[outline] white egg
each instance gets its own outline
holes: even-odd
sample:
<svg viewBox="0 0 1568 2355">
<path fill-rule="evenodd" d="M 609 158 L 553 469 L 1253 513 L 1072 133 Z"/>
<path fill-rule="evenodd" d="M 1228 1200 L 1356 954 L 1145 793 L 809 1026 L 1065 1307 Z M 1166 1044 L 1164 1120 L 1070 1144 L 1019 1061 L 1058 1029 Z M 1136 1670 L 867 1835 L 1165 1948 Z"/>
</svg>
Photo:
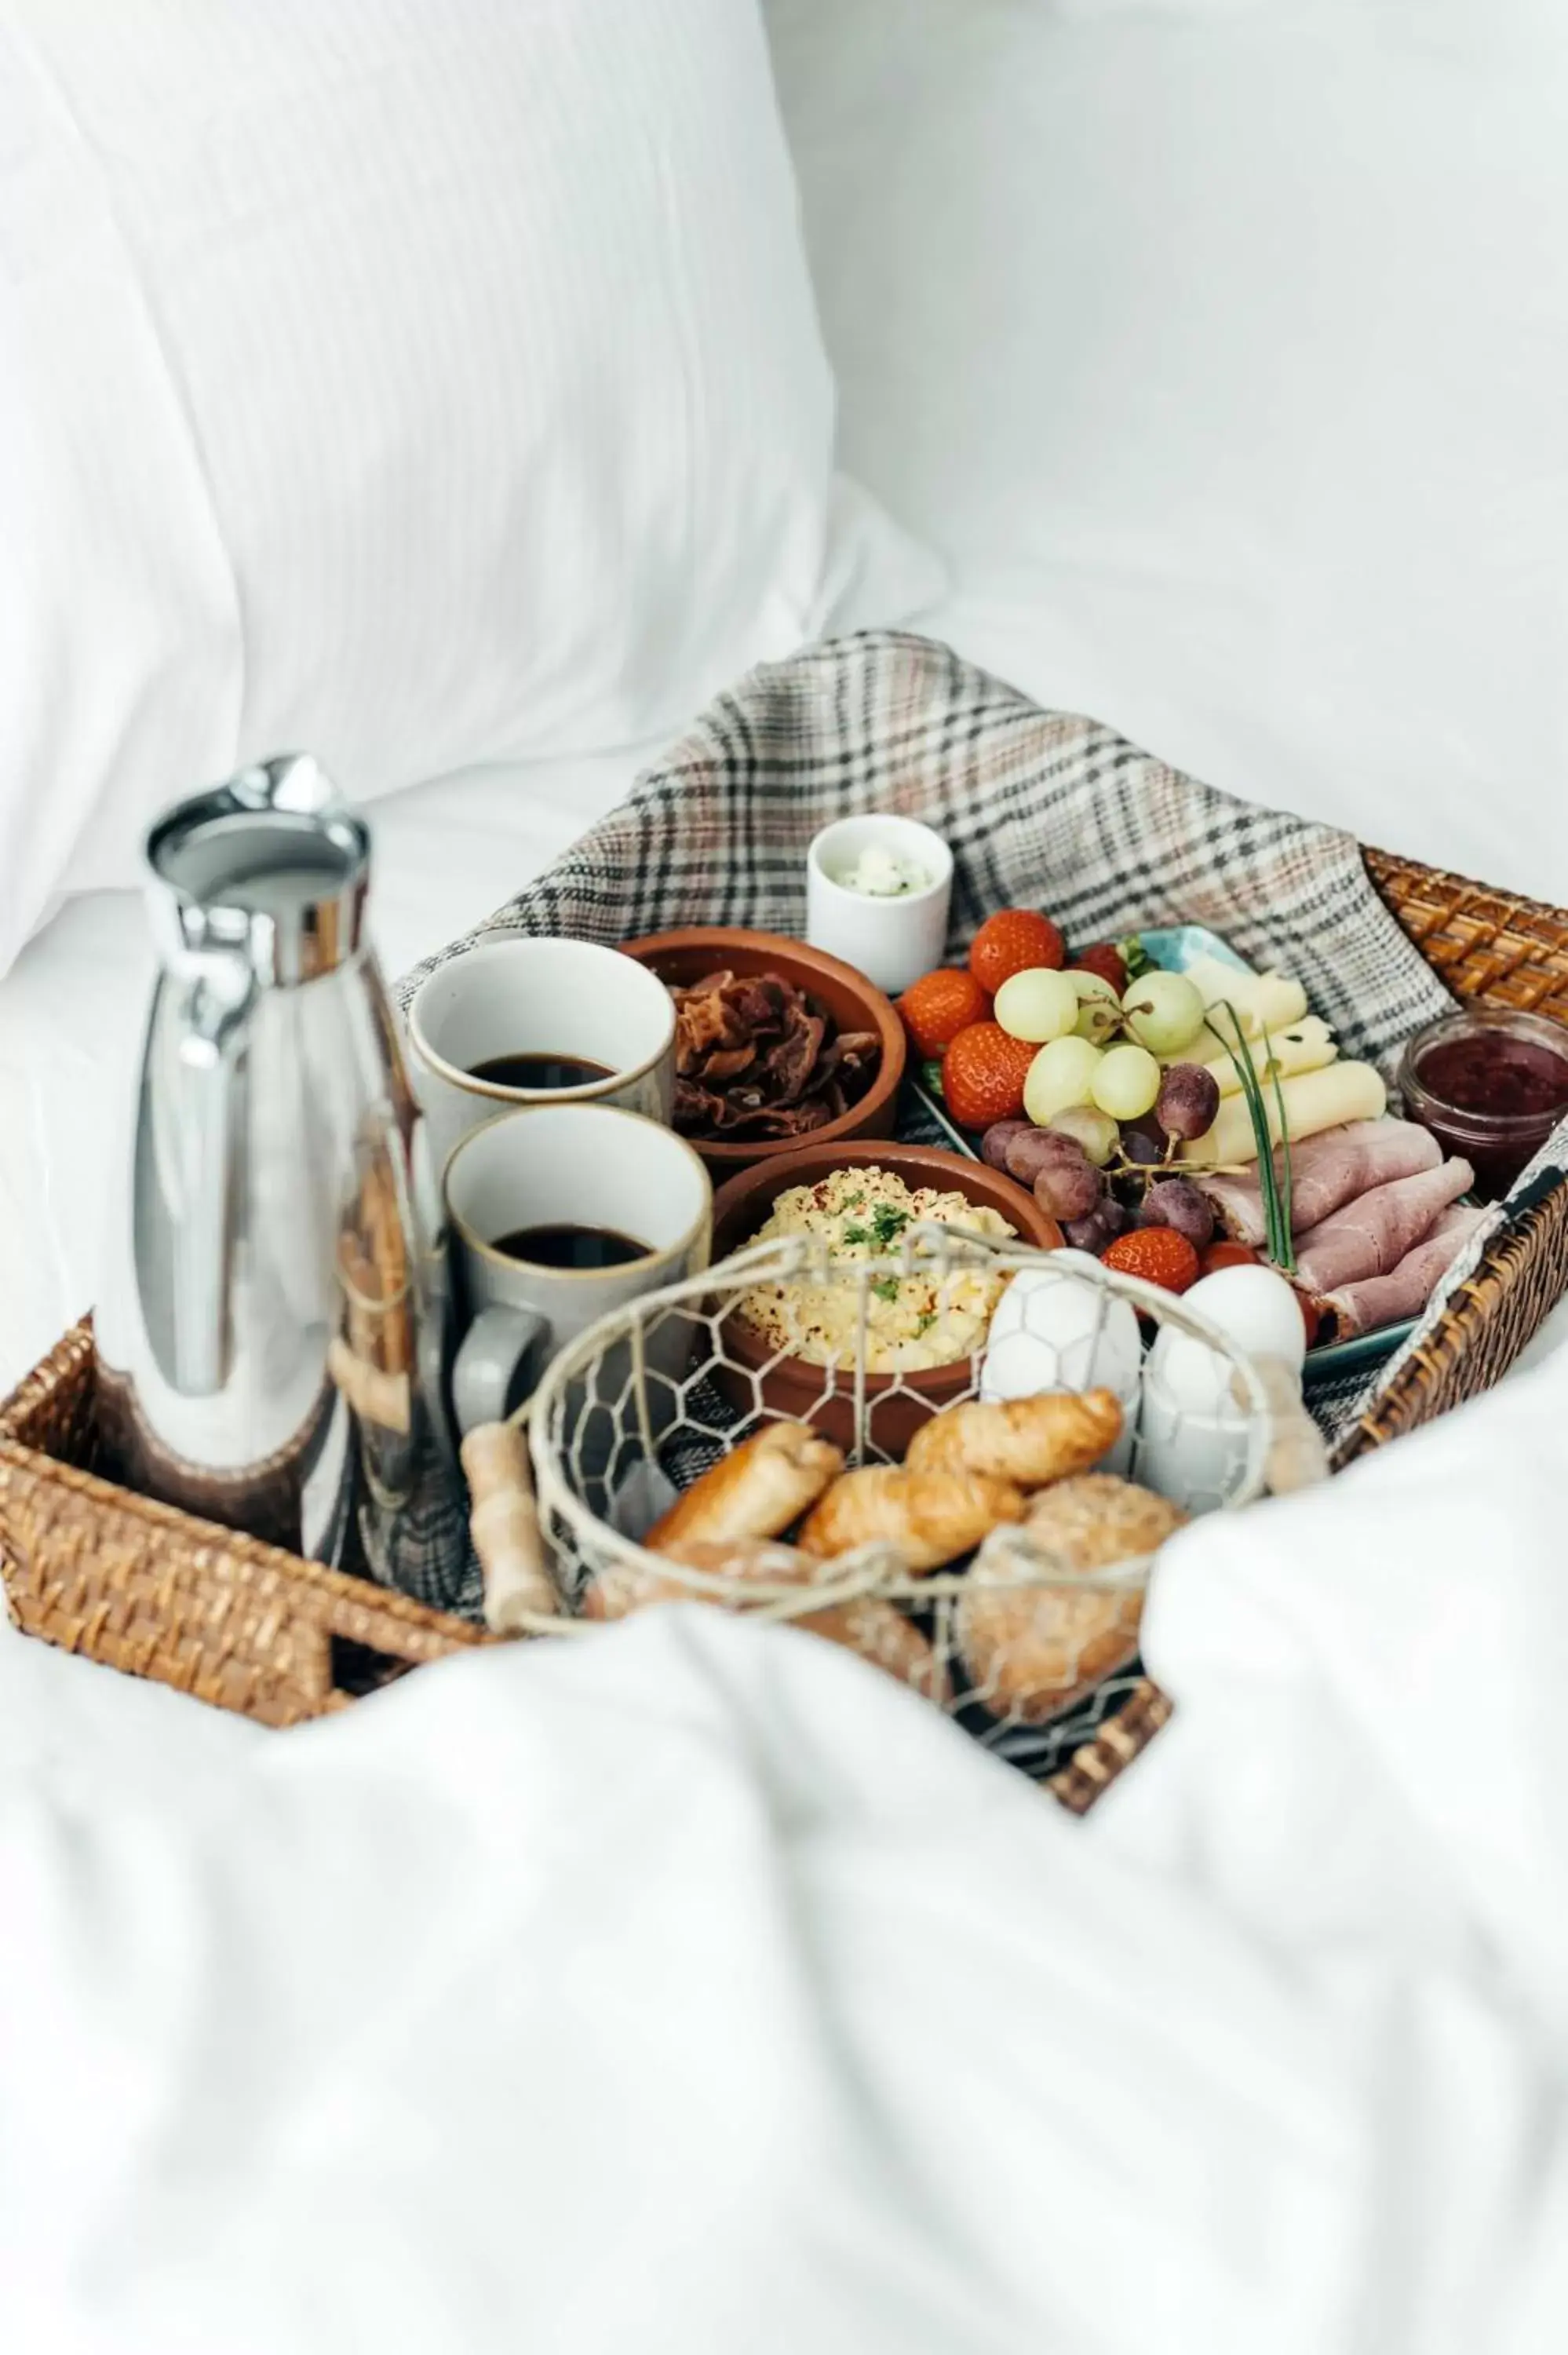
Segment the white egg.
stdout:
<svg viewBox="0 0 1568 2355">
<path fill-rule="evenodd" d="M 981 1377 L 980 1395 L 987 1400 L 1005 1400 L 1053 1390 L 1107 1387 L 1127 1405 L 1138 1394 L 1142 1354 L 1136 1316 L 1128 1302 L 1107 1292 L 1098 1263 L 1086 1253 L 1064 1249 L 1052 1254 L 1049 1266 L 1022 1270 L 1012 1281 L 992 1316 Z"/>
<path fill-rule="evenodd" d="M 1294 1289 L 1280 1274 L 1259 1265 L 1222 1269 L 1198 1282 L 1183 1295 L 1183 1303 L 1204 1316 L 1249 1356 L 1279 1358 L 1299 1374 L 1305 1357 L 1305 1325 Z M 1226 1409 L 1231 1372 L 1226 1361 L 1206 1345 L 1171 1327 L 1163 1327 L 1150 1357 L 1150 1375 L 1175 1404 L 1192 1412 L 1212 1414 Z"/>
<path fill-rule="evenodd" d="M 1249 1353 L 1281 1358 L 1298 1371 L 1302 1367 L 1306 1347 L 1305 1324 L 1297 1294 L 1288 1282 L 1274 1270 L 1260 1265 L 1224 1268 L 1196 1283 L 1184 1296 L 1185 1303 L 1194 1307 Z"/>
</svg>

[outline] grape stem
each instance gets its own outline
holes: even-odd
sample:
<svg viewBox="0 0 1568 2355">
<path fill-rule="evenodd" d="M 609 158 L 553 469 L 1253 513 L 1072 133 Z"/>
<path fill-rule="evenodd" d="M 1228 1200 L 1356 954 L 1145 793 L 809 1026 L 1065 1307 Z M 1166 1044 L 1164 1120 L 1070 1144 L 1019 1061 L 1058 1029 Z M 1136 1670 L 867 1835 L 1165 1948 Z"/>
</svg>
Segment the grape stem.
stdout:
<svg viewBox="0 0 1568 2355">
<path fill-rule="evenodd" d="M 1107 1166 L 1111 1175 L 1156 1178 L 1170 1174 L 1172 1156 L 1154 1164 L 1137 1162 L 1118 1153 Z M 1248 1175 L 1254 1167 L 1251 1162 L 1224 1164 L 1205 1162 L 1199 1164 L 1181 1164 L 1179 1170 L 1183 1176 Z"/>
</svg>

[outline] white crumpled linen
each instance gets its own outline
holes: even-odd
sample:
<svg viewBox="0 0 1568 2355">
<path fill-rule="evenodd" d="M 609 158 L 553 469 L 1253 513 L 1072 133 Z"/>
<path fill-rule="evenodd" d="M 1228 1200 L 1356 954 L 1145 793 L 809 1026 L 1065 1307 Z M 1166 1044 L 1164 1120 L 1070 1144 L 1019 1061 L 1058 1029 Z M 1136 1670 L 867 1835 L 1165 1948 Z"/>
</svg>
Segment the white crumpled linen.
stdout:
<svg viewBox="0 0 1568 2355">
<path fill-rule="evenodd" d="M 452 1661 L 323 1724 L 278 1738 L 7 1636 L 0 1654 L 0 2331 L 7 2355 L 438 2350 L 1175 2350 L 1497 2355 L 1562 2346 L 1568 2316 L 1568 1841 L 1560 1705 L 1568 1641 L 1555 1443 L 1568 1393 L 1555 1365 L 1305 1498 L 1198 1526 L 1170 1550 L 1150 1612 L 1150 1658 L 1180 1700 L 1175 1722 L 1087 1823 L 1074 1822 L 915 1698 L 831 1646 L 685 1606 L 604 1632 Z"/>
</svg>

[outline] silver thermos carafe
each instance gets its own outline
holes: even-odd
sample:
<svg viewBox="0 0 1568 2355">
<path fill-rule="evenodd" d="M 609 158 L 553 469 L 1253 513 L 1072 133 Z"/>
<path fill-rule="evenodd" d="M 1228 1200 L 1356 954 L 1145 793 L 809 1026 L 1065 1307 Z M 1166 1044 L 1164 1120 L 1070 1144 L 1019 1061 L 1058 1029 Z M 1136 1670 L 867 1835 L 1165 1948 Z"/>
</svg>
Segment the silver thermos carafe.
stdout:
<svg viewBox="0 0 1568 2355">
<path fill-rule="evenodd" d="M 128 1163 L 112 1188 L 111 1223 L 97 1318 L 99 1420 L 107 1469 L 134 1487 L 324 1561 L 360 1570 L 445 1608 L 475 1603 L 463 1494 L 443 1392 L 449 1311 L 440 1205 L 392 1012 L 365 932 L 370 837 L 313 760 L 297 756 L 263 763 L 175 807 L 148 836 L 149 897 L 159 961 L 132 1108 Z"/>
</svg>

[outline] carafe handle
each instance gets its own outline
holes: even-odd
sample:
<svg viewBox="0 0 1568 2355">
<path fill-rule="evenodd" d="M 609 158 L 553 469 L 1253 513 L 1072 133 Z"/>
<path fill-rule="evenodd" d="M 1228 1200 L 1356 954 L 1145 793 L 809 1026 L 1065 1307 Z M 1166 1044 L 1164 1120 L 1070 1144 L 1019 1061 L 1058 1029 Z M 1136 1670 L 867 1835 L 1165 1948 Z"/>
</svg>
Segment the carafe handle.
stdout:
<svg viewBox="0 0 1568 2355">
<path fill-rule="evenodd" d="M 190 954 L 181 960 L 184 992 L 176 1013 L 179 1075 L 176 1138 L 182 1201 L 181 1240 L 174 1269 L 173 1305 L 174 1385 L 185 1396 L 210 1396 L 228 1380 L 231 1349 L 230 1295 L 233 1237 L 230 1213 L 239 1053 L 256 987 L 248 958 L 234 951 L 212 949 Z"/>
</svg>

